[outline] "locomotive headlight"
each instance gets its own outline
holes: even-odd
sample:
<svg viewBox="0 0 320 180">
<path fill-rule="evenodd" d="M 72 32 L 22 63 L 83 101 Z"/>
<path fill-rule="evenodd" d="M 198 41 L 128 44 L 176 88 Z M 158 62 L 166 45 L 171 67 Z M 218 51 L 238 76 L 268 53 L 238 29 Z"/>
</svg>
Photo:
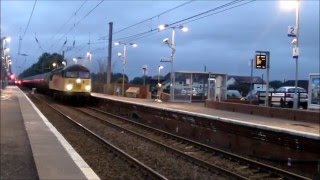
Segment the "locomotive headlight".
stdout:
<svg viewBox="0 0 320 180">
<path fill-rule="evenodd" d="M 72 90 L 73 86 L 72 84 L 68 84 L 67 83 L 66 88 L 68 91 Z"/>
<path fill-rule="evenodd" d="M 90 91 L 91 90 L 91 86 L 90 85 L 86 85 L 85 88 L 86 91 Z"/>
<path fill-rule="evenodd" d="M 79 79 L 76 79 L 76 83 L 79 83 L 77 84 L 81 83 L 81 79 L 77 78 Z"/>
</svg>

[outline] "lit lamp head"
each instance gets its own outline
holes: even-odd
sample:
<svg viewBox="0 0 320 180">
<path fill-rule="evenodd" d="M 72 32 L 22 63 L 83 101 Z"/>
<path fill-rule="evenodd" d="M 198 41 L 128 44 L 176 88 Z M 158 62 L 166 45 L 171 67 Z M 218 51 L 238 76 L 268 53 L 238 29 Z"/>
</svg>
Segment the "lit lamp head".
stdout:
<svg viewBox="0 0 320 180">
<path fill-rule="evenodd" d="M 288 11 L 292 10 L 296 8 L 298 4 L 297 0 L 282 0 L 281 2 L 280 0 L 280 5 L 281 9 L 287 10 Z"/>
<path fill-rule="evenodd" d="M 6 37 L 5 36 L 4 41 L 9 42 L 11 41 L 11 37 Z"/>
<path fill-rule="evenodd" d="M 291 42 L 291 44 L 296 45 L 297 43 L 297 38 L 294 38 Z"/>
<path fill-rule="evenodd" d="M 186 27 L 181 25 L 181 26 L 178 27 L 184 32 L 188 32 L 189 29 Z"/>
<path fill-rule="evenodd" d="M 139 46 L 135 43 L 130 43 L 130 45 L 134 48 L 138 47 Z"/>
<path fill-rule="evenodd" d="M 158 29 L 159 31 L 163 30 L 169 26 L 168 24 L 162 24 L 158 26 Z"/>
<path fill-rule="evenodd" d="M 163 43 L 165 44 L 169 44 L 169 38 L 165 38 L 164 40 L 163 38 Z"/>
</svg>

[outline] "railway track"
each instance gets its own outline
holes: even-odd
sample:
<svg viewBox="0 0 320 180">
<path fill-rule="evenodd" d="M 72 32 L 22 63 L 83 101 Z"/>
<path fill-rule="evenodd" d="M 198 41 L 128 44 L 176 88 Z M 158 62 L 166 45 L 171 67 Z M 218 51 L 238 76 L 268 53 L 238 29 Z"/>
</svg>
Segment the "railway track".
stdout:
<svg viewBox="0 0 320 180">
<path fill-rule="evenodd" d="M 105 150 L 105 152 L 108 152 L 110 157 L 110 153 L 112 154 L 111 156 L 118 157 L 117 160 L 121 159 L 123 161 L 118 163 L 126 164 L 127 169 L 128 167 L 133 170 L 135 175 L 139 174 L 138 175 L 138 176 L 134 178 L 130 177 L 130 179 L 138 179 L 142 178 L 145 179 L 166 180 L 167 178 L 142 163 L 122 150 L 112 144 L 96 133 L 87 128 L 58 109 L 52 105 L 36 96 L 32 96 L 31 98 L 41 104 L 42 107 L 40 109 L 50 108 L 51 109 L 57 114 L 65 120 L 66 120 L 73 125 L 72 126 L 76 127 L 77 131 L 81 131 L 77 133 L 77 134 L 81 136 L 88 136 L 99 144 L 102 144 Z M 117 176 L 112 177 L 117 178 L 121 177 L 125 178 L 125 176 L 118 174 Z M 116 165 L 113 158 L 112 163 L 114 163 L 114 166 L 120 167 L 123 165 Z M 106 179 L 105 178 L 109 179 L 113 176 L 108 176 L 106 177 L 102 177 L 102 179 Z M 119 169 L 117 173 L 121 173 L 121 171 L 126 171 L 123 169 Z M 74 130 L 70 130 L 71 133 L 76 133 L 72 131 Z M 101 151 L 101 149 L 98 150 Z"/>
<path fill-rule="evenodd" d="M 90 111 L 83 108 L 77 108 L 81 112 L 99 119 L 104 122 L 117 128 L 149 141 L 165 148 L 205 168 L 211 169 L 212 168 L 222 172 L 237 179 L 309 179 L 309 178 L 290 172 L 262 163 L 245 158 L 238 155 L 227 152 L 181 137 L 145 125 L 120 116 L 115 115 L 102 111 L 98 109 L 90 108 Z M 102 117 L 106 115 L 118 119 L 111 122 L 110 118 Z M 98 116 L 99 112 L 102 116 Z"/>
<path fill-rule="evenodd" d="M 217 171 L 227 177 L 235 179 L 308 179 L 308 178 L 279 169 L 235 155 L 209 146 L 168 133 L 130 120 L 122 117 L 118 116 L 96 109 L 90 108 L 74 108 L 80 113 L 98 120 L 107 126 L 111 126 L 126 134 L 133 135 L 162 148 L 169 152 L 178 156 L 195 165 L 208 170 L 209 171 Z M 131 160 L 125 160 L 132 164 L 132 166 L 138 167 L 143 169 L 144 176 L 148 179 L 165 179 L 166 177 L 149 167 L 138 161 L 137 158 L 131 157 Z M 130 159 L 130 155 L 113 145 L 93 131 L 71 118 L 67 115 L 66 117 L 77 126 L 88 132 L 104 143 L 111 147 L 112 151 L 117 151 L 117 154 Z M 55 109 L 61 116 L 65 114 L 61 110 Z M 49 105 L 51 109 L 55 107 Z M 132 162 L 138 163 L 138 165 Z"/>
</svg>

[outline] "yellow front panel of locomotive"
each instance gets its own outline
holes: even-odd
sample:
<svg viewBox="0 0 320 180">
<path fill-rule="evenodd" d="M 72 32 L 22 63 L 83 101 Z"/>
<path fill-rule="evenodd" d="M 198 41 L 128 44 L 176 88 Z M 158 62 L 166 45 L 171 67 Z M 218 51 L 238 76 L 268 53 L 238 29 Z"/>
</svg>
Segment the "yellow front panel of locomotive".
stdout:
<svg viewBox="0 0 320 180">
<path fill-rule="evenodd" d="M 64 81 L 64 91 L 71 92 L 91 92 L 91 79 L 87 79 L 73 78 L 65 78 Z"/>
</svg>

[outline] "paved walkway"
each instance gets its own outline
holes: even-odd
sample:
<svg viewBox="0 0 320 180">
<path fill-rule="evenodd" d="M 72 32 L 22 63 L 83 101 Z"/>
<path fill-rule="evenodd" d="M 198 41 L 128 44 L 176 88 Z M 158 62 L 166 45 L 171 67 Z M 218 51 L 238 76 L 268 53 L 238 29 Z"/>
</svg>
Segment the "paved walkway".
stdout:
<svg viewBox="0 0 320 180">
<path fill-rule="evenodd" d="M 7 88 L 1 92 L 1 178 L 6 179 L 59 179 L 64 180 L 68 179 L 72 180 L 79 179 L 99 179 L 99 178 L 64 138 L 27 97 L 23 94 L 21 90 L 15 86 L 7 86 Z"/>
</svg>

